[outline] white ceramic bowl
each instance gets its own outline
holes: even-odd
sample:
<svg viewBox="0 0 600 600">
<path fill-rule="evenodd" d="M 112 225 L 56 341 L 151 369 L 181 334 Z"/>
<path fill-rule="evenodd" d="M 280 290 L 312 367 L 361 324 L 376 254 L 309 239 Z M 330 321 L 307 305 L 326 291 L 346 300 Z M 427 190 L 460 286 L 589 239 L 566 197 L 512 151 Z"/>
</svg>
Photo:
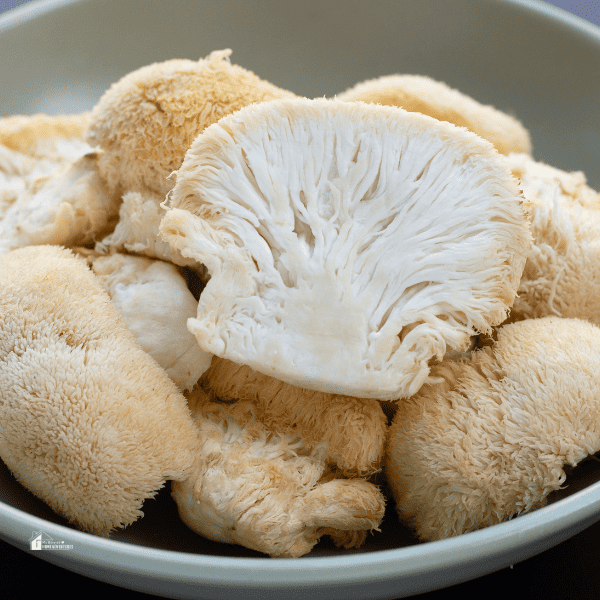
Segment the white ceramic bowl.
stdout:
<svg viewBox="0 0 600 600">
<path fill-rule="evenodd" d="M 426 74 L 515 116 L 531 131 L 536 159 L 569 170 L 584 170 L 592 187 L 600 188 L 600 29 L 538 0 L 385 0 L 305 0 L 301 2 L 274 0 L 144 0 L 53 0 L 29 3 L 0 17 L 0 115 L 73 112 L 90 109 L 110 83 L 141 65 L 176 57 L 198 58 L 217 48 L 233 48 L 232 60 L 284 88 L 305 96 L 330 96 L 362 80 L 396 72 Z M 6 468 L 0 464 L 0 538 L 26 550 L 35 531 L 73 547 L 67 551 L 44 551 L 42 559 L 118 586 L 176 598 L 233 598 L 238 597 L 336 599 L 397 598 L 447 586 L 514 564 L 565 540 L 600 519 L 600 471 L 592 461 L 574 471 L 568 488 L 554 495 L 548 507 L 499 525 L 441 542 L 418 544 L 396 520 L 391 502 L 380 534 L 373 535 L 361 551 L 340 551 L 325 542 L 299 560 L 270 559 L 242 548 L 212 543 L 191 533 L 180 523 L 167 488 L 145 506 L 146 517 L 105 540 L 77 531 L 16 483 Z"/>
</svg>

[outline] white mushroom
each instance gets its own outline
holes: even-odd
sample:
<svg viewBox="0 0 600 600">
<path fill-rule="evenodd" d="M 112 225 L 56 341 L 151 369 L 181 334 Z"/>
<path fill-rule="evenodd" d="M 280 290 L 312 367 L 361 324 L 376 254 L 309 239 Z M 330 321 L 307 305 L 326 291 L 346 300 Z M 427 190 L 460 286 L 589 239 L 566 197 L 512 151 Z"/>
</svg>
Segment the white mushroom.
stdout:
<svg viewBox="0 0 600 600">
<path fill-rule="evenodd" d="M 199 381 L 203 388 L 218 399 L 226 401 L 245 400 L 253 403 L 260 422 L 273 431 L 300 435 L 304 441 L 304 446 L 308 451 L 320 446 L 326 460 L 334 464 L 339 471 L 349 476 L 366 476 L 380 471 L 384 453 L 384 447 L 388 423 L 379 401 L 369 398 L 359 398 L 304 389 L 291 385 L 258 372 L 245 365 L 240 365 L 215 356 L 209 368 Z"/>
<path fill-rule="evenodd" d="M 103 237 L 114 228 L 121 198 L 110 194 L 97 170 L 98 155 L 83 139 L 88 114 L 51 117 L 45 115 L 17 116 L 0 119 L 0 253 L 28 245 L 55 244 L 69 246 L 93 242 L 98 237 Z"/>
<path fill-rule="evenodd" d="M 116 254 L 109 256 L 101 256 L 90 260 L 93 271 L 109 295 L 116 309 L 142 349 L 152 356 L 181 390 L 191 390 L 203 373 L 209 368 L 212 356 L 202 350 L 186 326 L 187 319 L 195 315 L 198 303 L 188 288 L 184 278 L 173 264 L 142 257 Z"/>
<path fill-rule="evenodd" d="M 525 205 L 530 217 L 533 244 L 528 254 L 518 292 L 510 317 L 511 321 L 555 315 L 565 317 L 586 319 L 600 326 L 600 211 L 600 194 L 587 185 L 585 175 L 581 172 L 568 172 L 537 162 L 524 154 L 512 154 L 507 157 L 514 176 L 519 179 L 525 196 Z"/>
<path fill-rule="evenodd" d="M 159 232 L 173 248 L 205 265 L 211 277 L 200 299 L 197 318 L 187 323 L 203 349 L 299 387 L 366 398 L 394 399 L 414 394 L 427 379 L 432 358 L 442 359 L 447 348 L 465 349 L 471 335 L 501 323 L 513 301 L 531 240 L 518 186 L 492 145 L 470 132 L 426 116 L 397 108 L 328 100 L 278 100 L 247 107 L 209 127 L 195 139 L 178 173 Z"/>
<path fill-rule="evenodd" d="M 103 149 L 98 167 L 110 190 L 124 197 L 118 224 L 113 234 L 104 238 L 97 246 L 98 251 L 129 251 L 187 266 L 194 261 L 187 261 L 158 237 L 158 225 L 164 211 L 159 205 L 173 185 L 168 176 L 179 167 L 191 142 L 208 125 L 246 105 L 276 98 L 295 97 L 291 93 L 261 79 L 250 71 L 230 62 L 231 50 L 219 50 L 198 61 L 175 59 L 145 66 L 126 75 L 107 90 L 93 109 L 87 134 L 88 143 Z"/>
<path fill-rule="evenodd" d="M 28 176 L 20 177 L 15 185 L 5 187 L 2 192 L 4 206 L 0 205 L 0 253 L 25 246 L 47 244 L 69 246 L 82 245 L 94 242 L 97 236 L 103 237 L 115 226 L 119 207 L 119 198 L 110 195 L 97 170 L 97 153 L 90 153 L 72 163 L 42 174 L 36 169 Z"/>
<path fill-rule="evenodd" d="M 185 399 L 157 363 L 141 349 L 119 316 L 108 295 L 83 261 L 59 246 L 31 246 L 0 255 L 0 456 L 19 481 L 54 510 L 85 531 L 107 536 L 113 528 L 127 526 L 143 515 L 141 509 L 145 499 L 153 497 L 168 479 L 187 479 L 197 451 L 197 434 Z"/>
</svg>

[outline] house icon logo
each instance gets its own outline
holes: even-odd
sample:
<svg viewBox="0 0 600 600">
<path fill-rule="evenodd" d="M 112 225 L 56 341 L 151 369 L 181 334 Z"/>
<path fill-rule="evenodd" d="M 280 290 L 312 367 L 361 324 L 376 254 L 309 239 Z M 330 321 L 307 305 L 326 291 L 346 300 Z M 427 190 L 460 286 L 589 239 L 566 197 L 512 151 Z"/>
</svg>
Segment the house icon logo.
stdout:
<svg viewBox="0 0 600 600">
<path fill-rule="evenodd" d="M 52 549 L 65 550 L 73 549 L 73 545 L 67 544 L 63 541 L 54 541 L 52 537 L 40 530 L 33 533 L 30 539 L 30 550 L 48 550 Z"/>
</svg>

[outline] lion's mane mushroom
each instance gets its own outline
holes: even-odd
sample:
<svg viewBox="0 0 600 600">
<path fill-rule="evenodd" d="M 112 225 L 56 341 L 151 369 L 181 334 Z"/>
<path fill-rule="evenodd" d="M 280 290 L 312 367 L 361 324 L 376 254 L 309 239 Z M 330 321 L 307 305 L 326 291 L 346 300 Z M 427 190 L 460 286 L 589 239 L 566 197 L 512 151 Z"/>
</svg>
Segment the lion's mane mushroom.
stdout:
<svg viewBox="0 0 600 600">
<path fill-rule="evenodd" d="M 525 196 L 525 206 L 530 216 L 533 244 L 529 252 L 518 291 L 518 296 L 511 311 L 510 321 L 554 315 L 565 317 L 586 319 L 600 326 L 600 194 L 589 187 L 582 172 L 567 172 L 535 161 L 523 154 L 513 154 L 508 156 L 509 165 L 514 176 L 519 179 Z"/>
<path fill-rule="evenodd" d="M 211 277 L 199 300 L 198 316 L 187 324 L 205 350 L 301 388 L 367 398 L 393 399 L 414 394 L 427 379 L 432 358 L 442 359 L 447 348 L 464 349 L 471 335 L 501 323 L 513 301 L 531 239 L 517 184 L 493 146 L 473 133 L 423 115 L 392 107 L 327 100 L 276 100 L 247 107 L 209 127 L 193 142 L 179 171 L 160 228 L 162 238 L 187 257 L 205 265 Z"/>
<path fill-rule="evenodd" d="M 297 557 L 307 554 L 324 534 L 331 536 L 337 544 L 347 548 L 360 546 L 370 530 L 377 529 L 383 519 L 385 500 L 378 487 L 362 479 L 341 479 L 329 472 L 319 449 L 308 452 L 301 436 L 277 433 L 257 421 L 254 405 L 247 401 L 228 403 L 211 402 L 200 388 L 196 388 L 187 400 L 197 423 L 200 449 L 189 479 L 172 483 L 172 493 L 183 521 L 193 530 L 203 536 L 216 541 L 239 544 L 275 557 Z"/>
<path fill-rule="evenodd" d="M 474 353 L 471 360 L 446 361 L 432 369 L 442 382 L 424 385 L 416 395 L 399 403 L 389 434 L 385 471 L 393 493 L 400 518 L 414 527 L 419 537 L 425 540 L 441 539 L 495 524 L 544 505 L 549 493 L 560 488 L 565 481 L 564 465 L 576 466 L 583 458 L 600 450 L 600 402 L 598 379 L 600 368 L 600 328 L 583 320 L 546 317 L 506 325 L 500 328 L 496 345 Z"/>
<path fill-rule="evenodd" d="M 422 75 L 398 75 L 385 76 L 362 82 L 336 96 L 337 100 L 350 101 L 360 101 L 400 107 L 410 112 L 417 112 L 464 127 L 493 143 L 497 150 L 504 155 L 512 152 L 531 153 L 532 147 L 529 133 L 517 119 L 489 105 L 483 105 L 470 97 L 443 83 Z"/>
<path fill-rule="evenodd" d="M 113 230 L 117 220 L 120 198 L 110 195 L 97 171 L 97 154 L 83 139 L 88 114 L 80 115 L 49 117 L 44 115 L 8 117 L 0 120 L 0 254 L 26 245 L 57 244 L 68 246 L 93 242 L 97 236 L 103 237 Z"/>
<path fill-rule="evenodd" d="M 213 396 L 225 401 L 244 400 L 254 403 L 257 419 L 272 431 L 301 435 L 306 450 L 321 447 L 326 460 L 334 464 L 339 471 L 348 476 L 367 476 L 380 471 L 383 458 L 388 425 L 387 419 L 379 402 L 370 398 L 360 398 L 302 389 L 258 372 L 245 365 L 241 365 L 215 356 L 211 365 L 200 380 L 201 386 Z"/>
<path fill-rule="evenodd" d="M 143 351 L 120 318 L 109 297 L 83 260 L 76 258 L 70 251 L 58 246 L 31 246 L 0 255 L 0 456 L 19 481 L 54 510 L 85 531 L 107 536 L 113 528 L 126 526 L 142 516 L 141 508 L 145 499 L 153 497 L 168 479 L 186 478 L 193 463 L 197 446 L 197 433 L 184 397 L 155 361 Z"/>
<path fill-rule="evenodd" d="M 61 161 L 65 160 L 72 161 L 89 152 L 91 148 L 84 138 L 91 113 L 79 113 L 81 114 L 51 116 L 43 114 L 38 114 L 30 116 L 18 115 L 0 118 L 0 145 L 13 151 L 38 159 Z"/>
<path fill-rule="evenodd" d="M 97 153 L 90 153 L 61 168 L 42 175 L 34 171 L 33 175 L 21 177 L 17 185 L 0 190 L 0 195 L 3 201 L 0 205 L 0 253 L 26 246 L 47 244 L 69 246 L 84 245 L 94 242 L 97 236 L 103 237 L 114 228 L 117 222 L 120 200 L 115 195 L 111 196 L 97 170 Z"/>
<path fill-rule="evenodd" d="M 100 158 L 99 168 L 110 189 L 124 195 L 119 222 L 114 232 L 97 247 L 103 251 L 113 248 L 168 260 L 184 266 L 189 264 L 157 237 L 157 228 L 164 211 L 159 206 L 174 183 L 167 177 L 181 166 L 186 151 L 196 136 L 210 124 L 246 105 L 272 99 L 294 97 L 294 94 L 261 79 L 252 72 L 230 62 L 231 50 L 219 50 L 198 61 L 175 59 L 142 67 L 126 75 L 107 90 L 92 111 L 87 137 L 90 144 L 98 146 L 104 151 Z"/>
<path fill-rule="evenodd" d="M 133 332 L 139 345 L 154 358 L 181 390 L 191 390 L 201 376 L 210 366 L 212 355 L 202 350 L 186 326 L 187 319 L 196 315 L 197 302 L 188 288 L 184 278 L 173 264 L 138 256 L 114 254 L 109 256 L 92 257 L 88 261 L 129 330 Z"/>
</svg>

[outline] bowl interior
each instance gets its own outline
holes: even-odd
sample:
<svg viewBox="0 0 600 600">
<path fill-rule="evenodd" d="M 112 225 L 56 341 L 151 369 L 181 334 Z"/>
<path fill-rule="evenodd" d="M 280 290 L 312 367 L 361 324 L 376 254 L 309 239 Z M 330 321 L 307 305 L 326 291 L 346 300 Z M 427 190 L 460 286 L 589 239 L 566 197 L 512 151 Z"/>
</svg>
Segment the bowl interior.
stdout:
<svg viewBox="0 0 600 600">
<path fill-rule="evenodd" d="M 584 171 L 591 186 L 600 190 L 600 29 L 537 0 L 455 0 L 451 3 L 434 0 L 306 0 L 298 2 L 275 0 L 232 0 L 225 3 L 214 0 L 144 0 L 63 0 L 31 3 L 0 18 L 0 56 L 11 58 L 0 62 L 0 115 L 78 112 L 91 109 L 103 92 L 123 75 L 143 65 L 172 58 L 199 58 L 218 48 L 233 48 L 232 60 L 281 87 L 309 97 L 332 96 L 363 80 L 394 73 L 424 74 L 447 83 L 483 103 L 490 104 L 517 117 L 531 131 L 535 159 L 564 169 Z M 128 528 L 114 533 L 111 538 L 125 544 L 219 557 L 262 557 L 258 552 L 208 541 L 192 533 L 180 522 L 168 485 L 144 505 L 145 517 Z M 381 532 L 373 534 L 361 551 L 338 549 L 325 540 L 309 556 L 324 557 L 423 546 L 399 523 L 390 500 Z M 4 465 L 0 464 L 0 518 L 5 505 L 73 530 L 69 524 L 19 485 Z M 599 462 L 590 458 L 568 474 L 567 487 L 550 495 L 550 505 L 564 499 L 600 480 Z"/>
</svg>

